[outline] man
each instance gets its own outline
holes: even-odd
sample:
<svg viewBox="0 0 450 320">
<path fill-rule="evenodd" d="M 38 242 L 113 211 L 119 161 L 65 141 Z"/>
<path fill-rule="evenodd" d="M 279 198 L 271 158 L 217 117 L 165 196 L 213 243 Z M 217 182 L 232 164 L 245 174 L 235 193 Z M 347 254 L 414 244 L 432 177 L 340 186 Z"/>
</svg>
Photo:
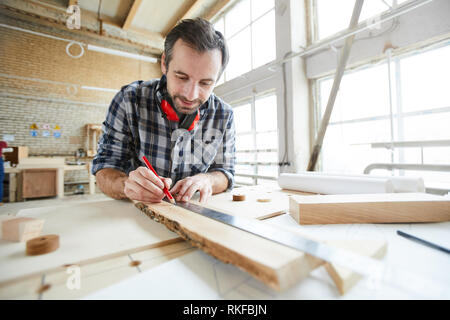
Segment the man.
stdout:
<svg viewBox="0 0 450 320">
<path fill-rule="evenodd" d="M 161 59 L 162 78 L 145 82 L 137 81 L 123 87 L 112 101 L 102 128 L 103 132 L 99 142 L 98 153 L 93 161 L 92 173 L 96 175 L 98 187 L 107 195 L 116 199 L 126 198 L 148 202 L 160 202 L 165 196 L 163 188 L 168 188 L 177 201 L 188 201 L 198 190 L 200 194 L 200 201 L 205 202 L 211 195 L 232 189 L 234 184 L 235 140 L 234 118 L 232 108 L 211 92 L 223 72 L 228 62 L 228 50 L 223 35 L 214 29 L 208 21 L 199 18 L 194 20 L 183 20 L 166 36 L 164 52 Z M 143 156 L 147 157 L 161 179 L 144 166 Z"/>
</svg>

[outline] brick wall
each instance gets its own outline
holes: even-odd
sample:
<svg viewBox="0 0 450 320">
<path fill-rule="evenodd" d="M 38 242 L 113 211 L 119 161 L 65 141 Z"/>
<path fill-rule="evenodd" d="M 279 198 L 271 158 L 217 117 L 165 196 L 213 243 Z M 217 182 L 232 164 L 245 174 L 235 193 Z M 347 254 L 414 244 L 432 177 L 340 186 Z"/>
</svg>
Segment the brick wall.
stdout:
<svg viewBox="0 0 450 320">
<path fill-rule="evenodd" d="M 115 94 L 114 92 L 96 91 L 81 89 L 81 86 L 87 86 L 120 90 L 122 86 L 134 81 L 160 77 L 160 65 L 86 50 L 83 56 L 77 59 L 69 57 L 66 53 L 67 42 L 9 29 L 0 26 L 0 140 L 6 134 L 13 134 L 15 141 L 8 143 L 12 146 L 28 146 L 31 155 L 73 155 L 76 150 L 85 147 L 85 125 L 89 123 L 103 123 L 108 106 Z M 65 36 L 61 36 L 57 29 L 52 30 L 24 20 L 12 19 L 0 11 L 0 23 L 61 37 L 67 38 L 67 30 Z M 88 180 L 81 171 L 67 175 L 69 180 Z M 30 127 L 34 122 L 38 127 L 38 137 L 30 136 Z M 56 124 L 60 127 L 61 137 L 57 138 L 52 135 Z M 50 127 L 50 137 L 43 137 L 44 127 L 47 123 Z M 74 46 L 70 49 L 73 54 L 79 54 L 79 47 Z M 88 39 L 85 43 L 93 43 Z M 77 34 L 77 41 L 81 40 Z"/>
</svg>

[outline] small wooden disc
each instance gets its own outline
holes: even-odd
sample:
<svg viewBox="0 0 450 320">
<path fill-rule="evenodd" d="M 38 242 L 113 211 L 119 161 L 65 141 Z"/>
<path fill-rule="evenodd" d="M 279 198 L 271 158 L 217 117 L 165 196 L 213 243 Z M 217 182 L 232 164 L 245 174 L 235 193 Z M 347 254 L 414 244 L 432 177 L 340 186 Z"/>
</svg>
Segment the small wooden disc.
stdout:
<svg viewBox="0 0 450 320">
<path fill-rule="evenodd" d="M 260 198 L 256 200 L 259 202 L 269 202 L 272 200 L 269 198 Z"/>
<path fill-rule="evenodd" d="M 46 291 L 47 291 L 51 288 L 51 284 L 47 284 L 40 286 L 36 292 L 40 294 Z"/>
<path fill-rule="evenodd" d="M 26 255 L 39 255 L 49 253 L 54 251 L 59 248 L 59 235 L 44 235 L 31 239 L 26 242 Z"/>
<path fill-rule="evenodd" d="M 140 265 L 141 263 L 141 261 L 135 260 L 133 261 L 132 261 L 128 264 L 132 267 L 136 267 Z"/>
<path fill-rule="evenodd" d="M 233 201 L 245 201 L 245 195 L 241 194 L 234 194 L 233 197 Z"/>
</svg>

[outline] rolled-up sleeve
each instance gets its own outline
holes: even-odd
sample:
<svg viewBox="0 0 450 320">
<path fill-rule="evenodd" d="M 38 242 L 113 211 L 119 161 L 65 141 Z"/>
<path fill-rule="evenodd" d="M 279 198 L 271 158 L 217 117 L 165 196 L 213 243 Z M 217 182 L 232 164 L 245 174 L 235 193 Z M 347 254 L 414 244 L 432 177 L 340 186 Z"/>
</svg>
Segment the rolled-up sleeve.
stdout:
<svg viewBox="0 0 450 320">
<path fill-rule="evenodd" d="M 123 89 L 119 92 L 118 92 L 112 101 L 108 110 L 106 118 L 102 125 L 102 134 L 99 140 L 97 154 L 93 159 L 92 174 L 97 174 L 95 173 L 104 168 L 113 168 L 128 173 L 131 167 L 131 159 L 133 158 L 134 150 L 131 133 L 127 119 L 126 108 L 130 102 Z"/>
<path fill-rule="evenodd" d="M 235 154 L 235 131 L 234 116 L 232 111 L 231 111 L 225 126 L 226 130 L 224 131 L 222 143 L 217 153 L 213 163 L 209 168 L 208 172 L 219 171 L 225 174 L 228 180 L 228 186 L 227 190 L 233 189 L 234 185 L 235 163 L 236 159 Z"/>
</svg>

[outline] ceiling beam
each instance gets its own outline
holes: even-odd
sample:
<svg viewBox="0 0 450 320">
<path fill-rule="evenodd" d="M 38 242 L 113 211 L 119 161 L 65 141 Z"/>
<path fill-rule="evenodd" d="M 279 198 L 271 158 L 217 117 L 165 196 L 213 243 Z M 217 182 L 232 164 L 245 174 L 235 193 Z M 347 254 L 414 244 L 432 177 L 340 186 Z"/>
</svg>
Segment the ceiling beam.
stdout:
<svg viewBox="0 0 450 320">
<path fill-rule="evenodd" d="M 201 7 L 206 1 L 207 0 L 196 0 L 186 11 L 181 18 L 177 20 L 177 21 L 170 29 L 169 27 L 169 31 L 173 29 L 178 23 L 178 22 L 182 20 L 191 18 L 195 18 L 195 14 Z"/>
<path fill-rule="evenodd" d="M 142 54 L 142 49 L 147 53 L 154 55 L 159 55 L 163 52 L 164 40 L 163 35 L 159 33 L 149 31 L 143 34 L 142 30 L 134 30 L 131 28 L 127 31 L 122 30 L 122 22 L 107 16 L 102 15 L 103 27 L 103 34 L 98 33 L 99 23 L 97 13 L 82 9 L 82 17 L 80 30 L 73 31 L 67 30 L 66 23 L 67 16 L 65 7 L 58 8 L 46 6 L 44 2 L 32 2 L 28 0 L 1 0 L 0 9 L 2 9 L 2 14 L 26 16 L 26 20 L 35 19 L 41 20 L 37 24 L 45 24 L 49 22 L 56 28 L 63 32 L 68 32 L 73 35 L 75 41 L 79 36 L 84 35 L 90 37 L 95 37 L 96 40 L 110 42 L 119 46 L 126 46 L 132 49 L 138 49 Z"/>
<path fill-rule="evenodd" d="M 223 9 L 232 2 L 234 1 L 232 0 L 218 0 L 212 8 L 207 12 L 203 15 L 203 18 L 209 21 L 210 21 Z"/>
<path fill-rule="evenodd" d="M 81 11 L 82 18 L 86 20 L 86 22 L 93 23 L 98 23 L 99 21 L 99 17 L 98 13 L 81 8 L 82 12 Z M 118 20 L 106 15 L 102 14 L 101 13 L 100 17 L 103 23 L 106 23 L 111 25 L 117 27 L 121 28 L 121 25 Z"/>
<path fill-rule="evenodd" d="M 164 39 L 161 33 L 155 32 L 153 32 L 149 30 L 137 27 L 133 27 L 133 26 L 128 29 L 128 32 L 131 32 L 136 33 L 142 35 L 147 39 L 151 41 L 159 42 L 163 43 Z"/>
<path fill-rule="evenodd" d="M 181 18 L 180 21 L 184 19 L 194 18 L 195 17 L 195 13 L 198 12 L 201 7 L 205 4 L 206 0 L 196 0 L 189 8 L 184 14 Z"/>
<path fill-rule="evenodd" d="M 134 1 L 128 13 L 122 26 L 123 31 L 124 30 L 128 30 L 129 29 L 134 18 L 142 2 L 142 0 L 134 0 Z"/>
</svg>

